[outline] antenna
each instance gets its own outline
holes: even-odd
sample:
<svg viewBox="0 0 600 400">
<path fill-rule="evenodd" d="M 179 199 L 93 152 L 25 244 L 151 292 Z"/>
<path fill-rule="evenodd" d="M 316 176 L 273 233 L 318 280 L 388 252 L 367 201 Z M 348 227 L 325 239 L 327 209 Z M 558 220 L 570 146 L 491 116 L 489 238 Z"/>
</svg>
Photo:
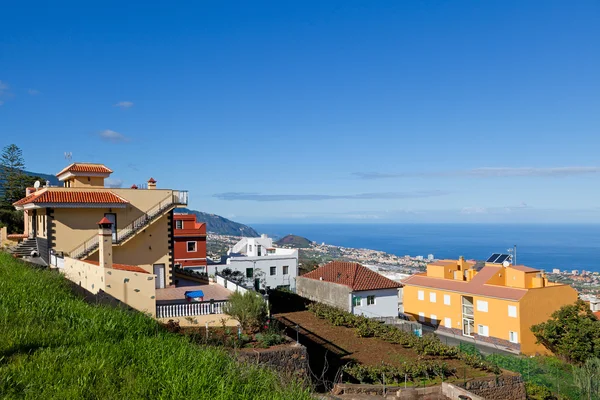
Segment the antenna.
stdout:
<svg viewBox="0 0 600 400">
<path fill-rule="evenodd" d="M 72 158 L 72 152 L 65 152 L 64 154 L 64 158 L 68 161 L 70 162 Z"/>
<path fill-rule="evenodd" d="M 34 188 L 37 189 L 41 186 L 39 185 L 41 185 L 39 180 L 36 180 L 34 184 Z"/>
<path fill-rule="evenodd" d="M 517 246 L 516 244 L 511 248 L 507 249 L 507 251 L 511 256 L 511 260 L 513 265 L 517 265 Z"/>
</svg>

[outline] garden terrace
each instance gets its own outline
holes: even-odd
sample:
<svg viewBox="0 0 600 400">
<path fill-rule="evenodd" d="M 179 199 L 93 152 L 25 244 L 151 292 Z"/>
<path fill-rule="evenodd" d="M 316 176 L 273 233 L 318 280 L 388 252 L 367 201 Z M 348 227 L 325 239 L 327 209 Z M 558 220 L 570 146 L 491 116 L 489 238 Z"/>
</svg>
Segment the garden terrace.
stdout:
<svg viewBox="0 0 600 400">
<path fill-rule="evenodd" d="M 300 328 L 301 342 L 308 347 L 310 356 L 311 346 L 324 347 L 323 343 L 338 349 L 339 365 L 349 364 L 344 368 L 347 374 L 364 383 L 378 383 L 377 376 L 384 369 L 388 377 L 408 375 L 408 381 L 412 378 L 413 384 L 437 384 L 443 380 L 448 382 L 460 381 L 506 373 L 477 355 L 462 353 L 456 348 L 444 345 L 432 334 L 420 339 L 414 335 L 363 317 L 356 316 L 315 302 L 309 309 L 313 310 L 278 314 L 277 317 L 289 327 L 288 334 L 294 338 L 297 324 Z"/>
</svg>

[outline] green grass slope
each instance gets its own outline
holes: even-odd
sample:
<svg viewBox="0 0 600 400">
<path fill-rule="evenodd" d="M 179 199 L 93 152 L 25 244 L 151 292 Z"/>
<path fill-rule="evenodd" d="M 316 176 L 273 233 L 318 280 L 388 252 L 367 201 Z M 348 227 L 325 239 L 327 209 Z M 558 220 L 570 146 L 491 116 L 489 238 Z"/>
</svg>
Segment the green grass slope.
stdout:
<svg viewBox="0 0 600 400">
<path fill-rule="evenodd" d="M 171 334 L 162 329 L 156 321 L 137 312 L 87 304 L 71 293 L 66 280 L 61 275 L 48 271 L 34 269 L 0 251 L 0 398 L 75 399 L 242 399 L 309 399 L 311 394 L 292 383 L 284 386 L 277 374 L 267 369 L 239 364 L 221 349 L 201 347 L 190 343 L 185 338 Z"/>
</svg>

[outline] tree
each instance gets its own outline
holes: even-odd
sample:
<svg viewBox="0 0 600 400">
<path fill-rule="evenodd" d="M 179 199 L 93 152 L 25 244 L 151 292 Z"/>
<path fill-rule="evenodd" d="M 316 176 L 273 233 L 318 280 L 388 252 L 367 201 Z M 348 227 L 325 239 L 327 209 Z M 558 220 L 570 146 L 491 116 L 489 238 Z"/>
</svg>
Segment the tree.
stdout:
<svg viewBox="0 0 600 400">
<path fill-rule="evenodd" d="M 0 157 L 0 180 L 4 189 L 2 199 L 2 207 L 12 209 L 12 204 L 20 199 L 24 197 L 26 188 L 32 179 L 26 175 L 24 171 L 25 165 L 21 149 L 12 143 L 11 145 L 5 146 Z"/>
<path fill-rule="evenodd" d="M 576 303 L 564 306 L 553 313 L 548 321 L 532 326 L 531 330 L 535 336 L 538 342 L 558 356 L 562 357 L 570 362 L 580 364 L 584 362 L 589 358 L 600 356 L 600 323 L 593 314 L 585 302 L 578 300 Z"/>
<path fill-rule="evenodd" d="M 578 388 L 580 389 L 587 399 L 600 399 L 600 359 L 596 358 L 590 358 L 580 367 L 573 367 L 573 371 L 574 381 Z"/>
<path fill-rule="evenodd" d="M 267 312 L 266 304 L 260 295 L 255 292 L 249 290 L 244 293 L 238 292 L 234 292 L 229 298 L 224 307 L 224 312 L 239 322 L 242 328 L 246 331 L 252 332 L 256 331 L 266 322 Z"/>
</svg>

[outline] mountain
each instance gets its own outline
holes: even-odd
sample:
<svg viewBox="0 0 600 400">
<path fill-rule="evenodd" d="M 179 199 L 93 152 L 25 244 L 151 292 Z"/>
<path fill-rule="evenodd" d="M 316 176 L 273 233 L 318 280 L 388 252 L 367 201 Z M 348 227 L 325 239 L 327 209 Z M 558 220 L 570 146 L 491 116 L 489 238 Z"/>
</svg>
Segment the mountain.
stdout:
<svg viewBox="0 0 600 400">
<path fill-rule="evenodd" d="M 275 243 L 280 246 L 285 246 L 295 248 L 309 248 L 312 242 L 306 238 L 290 234 L 282 238 Z"/>
<path fill-rule="evenodd" d="M 175 212 L 192 214 L 196 215 L 198 222 L 205 222 L 207 226 L 207 231 L 222 235 L 226 235 L 248 237 L 256 237 L 260 236 L 253 228 L 230 220 L 215 214 L 211 214 L 185 208 L 179 208 Z"/>
</svg>

